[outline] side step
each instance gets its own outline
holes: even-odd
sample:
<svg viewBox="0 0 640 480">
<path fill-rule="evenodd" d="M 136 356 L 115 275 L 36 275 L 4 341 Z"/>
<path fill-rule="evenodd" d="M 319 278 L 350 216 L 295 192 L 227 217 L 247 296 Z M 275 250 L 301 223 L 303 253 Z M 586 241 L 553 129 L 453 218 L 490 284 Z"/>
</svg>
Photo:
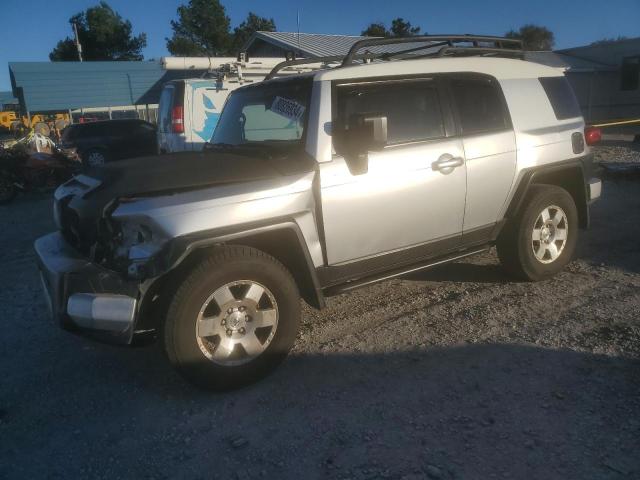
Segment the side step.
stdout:
<svg viewBox="0 0 640 480">
<path fill-rule="evenodd" d="M 383 272 L 379 274 L 373 275 L 350 281 L 346 283 L 329 287 L 323 291 L 325 296 L 332 296 L 348 292 L 366 286 L 407 274 L 428 269 L 474 255 L 488 251 L 491 247 L 487 245 L 481 248 L 463 252 L 458 252 L 435 260 L 431 259 L 428 261 L 399 268 Z"/>
</svg>

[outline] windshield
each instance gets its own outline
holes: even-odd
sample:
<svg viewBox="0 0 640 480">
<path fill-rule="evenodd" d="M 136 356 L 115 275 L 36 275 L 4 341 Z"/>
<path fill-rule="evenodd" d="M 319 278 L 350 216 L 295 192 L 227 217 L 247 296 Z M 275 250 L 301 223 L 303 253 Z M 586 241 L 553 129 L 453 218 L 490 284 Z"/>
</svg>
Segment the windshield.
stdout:
<svg viewBox="0 0 640 480">
<path fill-rule="evenodd" d="M 231 94 L 223 110 L 212 139 L 212 144 L 241 145 L 262 142 L 277 142 L 287 144 L 296 144 L 301 143 L 305 128 L 312 83 L 312 78 L 306 78 L 275 82 L 240 90 Z"/>
</svg>

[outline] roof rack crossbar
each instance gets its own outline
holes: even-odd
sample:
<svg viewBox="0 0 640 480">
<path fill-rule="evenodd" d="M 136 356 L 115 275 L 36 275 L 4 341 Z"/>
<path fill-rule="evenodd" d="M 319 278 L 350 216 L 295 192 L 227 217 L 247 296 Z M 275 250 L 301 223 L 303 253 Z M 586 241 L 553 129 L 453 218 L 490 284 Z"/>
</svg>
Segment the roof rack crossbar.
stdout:
<svg viewBox="0 0 640 480">
<path fill-rule="evenodd" d="M 273 68 L 265 78 L 265 80 L 269 80 L 275 77 L 280 70 L 288 67 L 309 64 L 323 63 L 327 64 L 332 63 L 342 62 L 344 58 L 343 54 L 334 56 L 314 57 L 283 61 L 274 66 Z M 369 60 L 375 58 L 375 56 L 371 54 L 363 54 L 354 57 L 359 60 Z"/>
<path fill-rule="evenodd" d="M 486 54 L 493 54 L 496 56 L 524 59 L 524 51 L 500 48 L 476 47 L 444 47 L 437 52 L 437 56 L 441 57 L 449 55 L 462 54 L 479 55 Z"/>
<path fill-rule="evenodd" d="M 387 38 L 367 38 L 354 43 L 347 54 L 344 58 L 341 66 L 345 66 L 352 65 L 357 56 L 357 52 L 363 48 L 373 46 L 378 46 L 407 43 L 432 42 L 447 42 L 453 48 L 453 43 L 466 42 L 470 42 L 476 45 L 480 42 L 486 42 L 493 43 L 496 48 L 501 48 L 505 50 L 522 50 L 522 44 L 521 40 L 507 38 L 503 37 L 487 36 L 463 35 L 425 35 L 418 36 Z M 513 46 L 511 48 L 507 47 L 508 43 Z M 473 46 L 473 48 L 482 48 Z M 432 47 L 432 44 L 427 47 Z"/>
</svg>

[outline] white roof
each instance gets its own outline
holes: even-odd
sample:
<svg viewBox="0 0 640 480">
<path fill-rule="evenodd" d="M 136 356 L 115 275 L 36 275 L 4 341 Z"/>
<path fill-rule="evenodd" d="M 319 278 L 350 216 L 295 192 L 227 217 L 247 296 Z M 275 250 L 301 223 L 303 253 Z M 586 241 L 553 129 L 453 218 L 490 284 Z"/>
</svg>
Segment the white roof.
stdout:
<svg viewBox="0 0 640 480">
<path fill-rule="evenodd" d="M 555 77 L 562 75 L 562 69 L 554 68 L 527 61 L 512 59 L 480 57 L 459 57 L 455 58 L 438 58 L 407 60 L 401 60 L 386 62 L 376 62 L 364 65 L 357 65 L 320 71 L 315 76 L 315 81 L 351 79 L 380 76 L 422 74 L 450 72 L 471 72 L 488 74 L 500 80 L 524 78 Z"/>
</svg>

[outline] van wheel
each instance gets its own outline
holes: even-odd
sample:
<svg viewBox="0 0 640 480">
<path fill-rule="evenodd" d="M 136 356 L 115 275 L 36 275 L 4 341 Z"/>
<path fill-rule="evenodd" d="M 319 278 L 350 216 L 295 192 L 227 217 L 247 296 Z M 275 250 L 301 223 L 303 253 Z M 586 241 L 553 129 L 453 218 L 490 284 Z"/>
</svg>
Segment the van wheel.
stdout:
<svg viewBox="0 0 640 480">
<path fill-rule="evenodd" d="M 297 287 L 291 275 L 282 264 L 272 257 L 256 249 L 239 246 L 219 247 L 186 277 L 170 304 L 164 326 L 163 338 L 165 350 L 170 362 L 191 382 L 205 389 L 221 391 L 237 388 L 253 382 L 265 376 L 284 360 L 295 340 L 300 323 L 300 299 Z"/>
<path fill-rule="evenodd" d="M 508 272 L 517 278 L 529 281 L 539 281 L 550 277 L 561 271 L 572 259 L 576 246 L 578 234 L 578 215 L 574 200 L 566 190 L 554 185 L 535 185 L 530 188 L 524 202 L 524 206 L 516 217 L 510 220 L 498 239 L 497 246 L 498 255 L 503 266 Z"/>
</svg>

